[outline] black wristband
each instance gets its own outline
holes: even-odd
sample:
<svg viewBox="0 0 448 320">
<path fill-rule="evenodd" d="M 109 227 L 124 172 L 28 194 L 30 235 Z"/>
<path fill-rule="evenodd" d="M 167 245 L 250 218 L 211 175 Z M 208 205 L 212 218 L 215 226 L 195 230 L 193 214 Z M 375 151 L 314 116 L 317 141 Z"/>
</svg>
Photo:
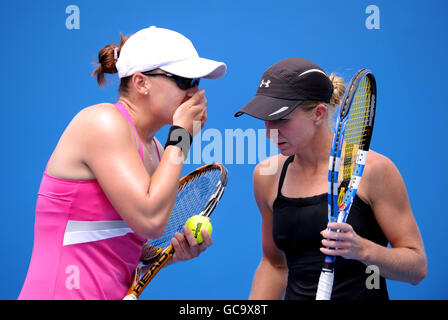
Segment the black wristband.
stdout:
<svg viewBox="0 0 448 320">
<path fill-rule="evenodd" d="M 165 144 L 165 148 L 171 145 L 176 146 L 181 149 L 184 155 L 184 159 L 186 159 L 188 155 L 190 147 L 192 143 L 193 139 L 189 132 L 185 129 L 179 126 L 173 125 L 170 129 L 169 131 L 167 140 Z"/>
</svg>

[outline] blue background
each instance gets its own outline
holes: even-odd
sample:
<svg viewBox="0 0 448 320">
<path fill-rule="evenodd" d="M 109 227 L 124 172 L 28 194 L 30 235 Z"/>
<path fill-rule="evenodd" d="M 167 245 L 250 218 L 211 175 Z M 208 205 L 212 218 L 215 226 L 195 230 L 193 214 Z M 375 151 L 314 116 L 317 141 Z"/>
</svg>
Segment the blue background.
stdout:
<svg viewBox="0 0 448 320">
<path fill-rule="evenodd" d="M 101 102 L 115 102 L 118 96 L 116 74 L 106 89 L 99 89 L 91 75 L 98 52 L 107 44 L 119 42 L 119 33 L 130 34 L 151 25 L 173 29 L 190 38 L 201 56 L 227 62 L 229 74 L 217 81 L 203 80 L 202 87 L 207 91 L 209 119 L 205 128 L 228 129 L 264 128 L 263 123 L 250 117 L 234 119 L 232 114 L 253 97 L 264 70 L 281 59 L 292 56 L 301 56 L 312 60 L 329 72 L 336 72 L 348 82 L 357 68 L 368 67 L 374 71 L 378 84 L 378 110 L 372 148 L 392 159 L 399 169 L 406 183 L 414 214 L 422 234 L 428 259 L 428 276 L 417 286 L 388 280 L 391 299 L 448 299 L 448 277 L 444 270 L 448 256 L 444 242 L 446 235 L 447 213 L 442 201 L 445 196 L 447 147 L 446 136 L 448 71 L 447 2 L 442 0 L 414 1 L 359 0 L 271 1 L 192 0 L 188 1 L 96 1 L 74 0 L 4 1 L 0 3 L 1 45 L 0 49 L 2 112 L 0 129 L 2 174 L 0 210 L 0 241 L 2 260 L 0 266 L 0 299 L 16 299 L 25 278 L 32 250 L 35 202 L 44 167 L 63 131 L 75 114 L 83 108 Z M 255 164 L 227 164 L 230 180 L 222 202 L 213 217 L 214 245 L 197 259 L 171 266 L 161 272 L 142 295 L 146 299 L 247 299 L 253 276 L 261 257 L 260 234 L 260 216 L 252 196 L 252 172 Z M 365 8 L 372 3 L 380 8 L 380 30 L 367 30 Z M 73 4 L 80 8 L 80 30 L 66 29 L 66 7 Z M 163 142 L 166 138 L 166 127 L 156 136 Z M 185 174 L 195 168 L 198 164 L 189 164 L 184 167 Z"/>
</svg>

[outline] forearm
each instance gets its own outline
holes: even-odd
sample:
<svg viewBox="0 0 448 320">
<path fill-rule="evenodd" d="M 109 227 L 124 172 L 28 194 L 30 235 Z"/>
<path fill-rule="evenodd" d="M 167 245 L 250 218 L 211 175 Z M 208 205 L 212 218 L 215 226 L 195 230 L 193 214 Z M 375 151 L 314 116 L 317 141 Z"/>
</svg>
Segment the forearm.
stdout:
<svg viewBox="0 0 448 320">
<path fill-rule="evenodd" d="M 266 261 L 262 260 L 262 261 L 258 267 L 253 280 L 251 292 L 249 298 L 251 300 L 278 300 L 283 298 L 285 290 L 287 283 L 287 276 L 288 272 L 287 267 L 283 266 L 274 266 Z"/>
<path fill-rule="evenodd" d="M 426 275 L 427 271 L 426 258 L 424 253 L 417 249 L 401 247 L 390 248 L 379 245 L 371 241 L 364 239 L 365 247 L 363 257 L 359 260 L 367 266 L 374 265 L 378 267 L 380 272 L 380 275 L 388 279 L 407 282 L 415 285 L 421 282 Z"/>
<path fill-rule="evenodd" d="M 143 210 L 145 215 L 149 218 L 158 220 L 161 225 L 165 226 L 168 221 L 176 199 L 178 187 L 183 165 L 183 156 L 182 152 L 178 147 L 172 146 L 168 146 L 164 152 L 162 159 L 157 169 L 152 176 L 148 187 Z"/>
<path fill-rule="evenodd" d="M 177 191 L 179 181 L 183 166 L 183 155 L 181 149 L 175 146 L 168 146 L 165 150 L 158 166 L 151 178 L 147 192 L 147 196 L 150 197 L 158 196 L 166 200 L 171 199 L 173 194 L 173 189 Z"/>
</svg>

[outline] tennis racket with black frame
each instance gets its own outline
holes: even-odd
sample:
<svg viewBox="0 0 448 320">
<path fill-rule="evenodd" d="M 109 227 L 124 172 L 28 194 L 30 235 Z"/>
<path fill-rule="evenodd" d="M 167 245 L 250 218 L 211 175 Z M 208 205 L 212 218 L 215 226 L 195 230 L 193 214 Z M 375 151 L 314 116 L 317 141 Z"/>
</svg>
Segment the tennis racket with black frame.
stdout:
<svg viewBox="0 0 448 320">
<path fill-rule="evenodd" d="M 153 256 L 151 260 L 152 263 L 146 272 L 141 276 L 142 270 L 148 265 L 144 262 L 140 262 L 134 273 L 134 280 L 123 300 L 137 300 L 148 284 L 173 256 L 175 251 L 171 243 L 171 240 L 176 232 L 182 232 L 182 227 L 191 216 L 198 215 L 209 217 L 216 207 L 220 200 L 226 187 L 228 178 L 228 173 L 225 167 L 221 164 L 210 164 L 201 167 L 188 174 L 180 180 L 178 190 L 176 201 L 169 221 L 162 236 L 155 240 L 148 242 L 149 254 Z"/>
<path fill-rule="evenodd" d="M 346 222 L 349 213 L 362 177 L 367 158 L 371 140 L 375 116 L 377 92 L 375 77 L 371 71 L 366 69 L 361 69 L 353 77 L 345 93 L 336 122 L 332 143 L 329 163 L 328 184 L 328 222 Z M 331 300 L 334 277 L 334 268 L 335 256 L 326 256 L 324 262 L 317 289 L 316 300 Z"/>
</svg>

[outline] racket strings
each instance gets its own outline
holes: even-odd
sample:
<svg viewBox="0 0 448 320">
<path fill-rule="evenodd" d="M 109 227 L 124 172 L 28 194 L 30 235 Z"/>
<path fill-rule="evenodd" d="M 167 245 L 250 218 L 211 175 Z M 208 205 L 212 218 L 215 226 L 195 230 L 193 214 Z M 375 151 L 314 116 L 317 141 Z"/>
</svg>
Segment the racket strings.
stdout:
<svg viewBox="0 0 448 320">
<path fill-rule="evenodd" d="M 341 154 L 341 164 L 343 173 L 341 178 L 345 181 L 349 181 L 352 176 L 356 161 L 356 157 L 359 149 L 364 149 L 364 143 L 367 135 L 368 123 L 370 117 L 371 89 L 371 84 L 368 77 L 364 77 L 359 86 L 353 99 L 348 117 L 344 137 L 344 143 Z"/>
<path fill-rule="evenodd" d="M 212 196 L 221 177 L 221 170 L 214 168 L 213 169 L 204 171 L 192 177 L 180 186 L 178 190 L 176 201 L 169 220 L 164 232 L 160 238 L 147 242 L 152 245 L 159 247 L 167 247 L 171 244 L 171 240 L 176 232 L 182 233 L 182 227 L 189 218 L 194 215 L 200 214 Z"/>
</svg>

